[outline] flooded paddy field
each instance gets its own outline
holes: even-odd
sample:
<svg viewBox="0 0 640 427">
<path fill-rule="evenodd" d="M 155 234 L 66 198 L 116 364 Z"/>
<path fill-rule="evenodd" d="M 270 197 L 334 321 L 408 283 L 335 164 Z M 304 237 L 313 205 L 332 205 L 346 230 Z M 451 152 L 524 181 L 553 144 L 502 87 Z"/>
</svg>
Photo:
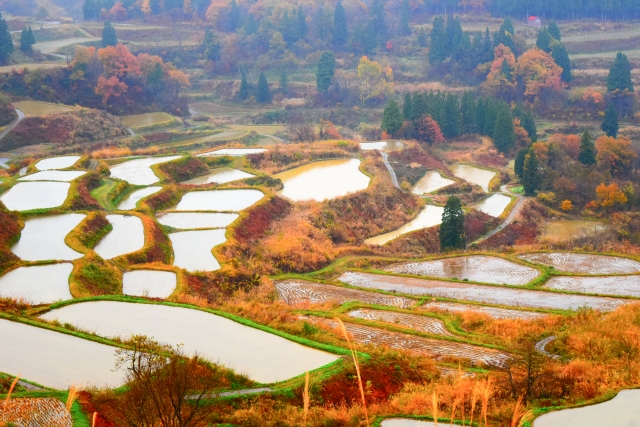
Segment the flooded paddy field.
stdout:
<svg viewBox="0 0 640 427">
<path fill-rule="evenodd" d="M 163 188 L 158 186 L 153 186 L 137 190 L 124 197 L 117 207 L 118 210 L 132 210 L 136 208 L 138 202 L 143 199 L 151 195 L 156 193 Z"/>
<path fill-rule="evenodd" d="M 217 168 L 212 170 L 209 174 L 181 182 L 181 184 L 196 185 L 200 185 L 212 183 L 216 183 L 221 184 L 253 177 L 254 175 L 247 173 L 243 171 L 227 167 L 222 168 Z"/>
<path fill-rule="evenodd" d="M 586 254 L 563 252 L 549 252 L 547 253 L 532 253 L 520 255 L 519 258 L 528 261 L 551 266 L 561 271 L 582 274 L 627 274 L 640 272 L 640 262 L 632 259 L 621 257 Z"/>
<path fill-rule="evenodd" d="M 177 280 L 176 273 L 167 271 L 149 270 L 136 270 L 123 273 L 123 294 L 127 295 L 154 298 L 167 298 L 173 293 L 177 285 Z"/>
<path fill-rule="evenodd" d="M 453 336 L 446 328 L 444 324 L 441 320 L 425 316 L 381 310 L 365 309 L 356 309 L 348 313 L 348 316 L 355 318 L 392 324 L 401 327 L 436 335 Z"/>
<path fill-rule="evenodd" d="M 229 212 L 238 212 L 251 206 L 264 197 L 264 194 L 260 190 L 246 189 L 232 189 L 228 190 L 221 190 L 199 191 L 191 192 L 184 195 L 179 203 L 171 210 L 176 211 L 206 211 Z"/>
<path fill-rule="evenodd" d="M 488 191 L 489 184 L 490 182 L 496 174 L 495 172 L 483 169 L 468 165 L 461 164 L 457 164 L 450 167 L 450 169 L 456 177 L 477 185 L 478 185 L 484 189 L 484 191 Z"/>
<path fill-rule="evenodd" d="M 81 156 L 65 156 L 59 157 L 45 159 L 41 160 L 34 165 L 39 170 L 43 171 L 48 170 L 54 170 L 65 169 L 72 166 L 79 160 L 80 160 Z"/>
<path fill-rule="evenodd" d="M 394 265 L 384 270 L 395 273 L 450 278 L 461 280 L 467 279 L 472 281 L 488 283 L 516 285 L 525 285 L 540 275 L 539 271 L 534 268 L 518 264 L 501 258 L 488 256 L 464 256 L 428 261 L 407 263 Z"/>
<path fill-rule="evenodd" d="M 311 200 L 322 201 L 335 198 L 366 189 L 371 179 L 359 170 L 360 160 L 356 159 L 337 159 L 314 162 L 279 173 L 273 177 L 281 179 L 284 185 L 281 195 L 295 201 Z"/>
<path fill-rule="evenodd" d="M 220 265 L 217 259 L 213 256 L 212 251 L 214 247 L 224 243 L 226 240 L 224 228 L 214 230 L 203 230 L 179 232 L 168 234 L 172 244 L 174 253 L 174 258 L 173 265 L 192 272 L 197 271 L 214 271 L 219 269 Z"/>
<path fill-rule="evenodd" d="M 640 276 L 620 276 L 598 277 L 573 277 L 560 276 L 553 277 L 546 282 L 545 287 L 551 289 L 582 293 L 591 293 L 609 295 L 614 295 L 636 297 L 640 297 Z"/>
<path fill-rule="evenodd" d="M 48 304 L 59 301 L 73 299 L 69 289 L 69 278 L 74 266 L 70 263 L 62 263 L 57 264 L 20 267 L 7 273 L 0 277 L 0 297 L 5 298 L 12 298 L 18 300 L 22 300 L 30 304 Z"/>
<path fill-rule="evenodd" d="M 18 181 L 52 181 L 69 182 L 74 180 L 87 173 L 84 171 L 62 171 L 52 170 L 50 171 L 43 171 L 28 175 L 18 178 Z"/>
<path fill-rule="evenodd" d="M 512 319 L 531 320 L 544 317 L 546 314 L 528 311 L 517 310 L 500 308 L 448 302 L 429 302 L 418 307 L 421 309 L 431 311 L 457 313 L 469 311 L 479 312 L 495 319 Z"/>
<path fill-rule="evenodd" d="M 0 371 L 15 375 L 21 374 L 22 378 L 32 381 L 47 387 L 66 389 L 70 386 L 87 387 L 92 385 L 100 387 L 118 387 L 124 383 L 124 372 L 115 370 L 116 357 L 115 352 L 118 348 L 42 328 L 2 319 L 0 319 L 0 342 L 11 343 L 13 347 L 20 349 L 19 353 L 12 351 L 0 351 Z"/>
<path fill-rule="evenodd" d="M 427 205 L 413 220 L 396 230 L 366 239 L 363 243 L 370 245 L 382 245 L 404 234 L 414 231 L 435 226 L 441 224 L 444 208 L 439 206 Z"/>
<path fill-rule="evenodd" d="M 182 156 L 169 156 L 165 157 L 154 157 L 131 160 L 115 165 L 110 168 L 111 173 L 111 177 L 123 180 L 135 185 L 149 185 L 157 182 L 160 180 L 154 173 L 150 166 L 157 164 L 167 162 L 180 158 Z"/>
<path fill-rule="evenodd" d="M 11 247 L 11 251 L 20 258 L 26 261 L 69 260 L 81 258 L 84 255 L 75 251 L 66 245 L 64 241 L 67 234 L 73 230 L 87 215 L 81 214 L 65 214 L 54 216 L 37 218 L 26 220 L 24 229 L 22 230 L 20 239 L 16 244 Z"/>
<path fill-rule="evenodd" d="M 262 153 L 268 151 L 263 148 L 224 148 L 196 155 L 203 157 L 212 156 L 230 156 L 235 157 L 244 156 L 250 154 L 257 154 Z"/>
<path fill-rule="evenodd" d="M 399 141 L 380 141 L 376 142 L 362 142 L 359 144 L 361 150 L 366 151 L 372 150 L 385 151 L 395 151 L 400 150 L 404 148 L 404 144 Z"/>
<path fill-rule="evenodd" d="M 225 228 L 238 218 L 240 215 L 233 213 L 216 213 L 194 212 L 175 213 L 173 212 L 166 212 L 157 215 L 157 219 L 160 224 L 169 226 L 178 229 L 196 229 L 219 228 Z"/>
<path fill-rule="evenodd" d="M 110 259 L 118 256 L 137 251 L 143 248 L 144 244 L 144 227 L 141 219 L 136 216 L 122 215 L 107 215 L 106 218 L 111 224 L 113 228 L 98 244 L 93 250 L 104 259 Z"/>
<path fill-rule="evenodd" d="M 58 207 L 65 203 L 70 187 L 70 183 L 62 182 L 20 182 L 1 195 L 0 200 L 9 210 L 26 211 L 36 209 L 44 209 Z"/>
<path fill-rule="evenodd" d="M 52 114 L 65 113 L 78 110 L 79 108 L 72 106 L 61 104 L 57 104 L 40 101 L 26 100 L 13 103 L 14 107 L 18 109 L 28 116 L 37 117 L 43 117 Z"/>
<path fill-rule="evenodd" d="M 417 182 L 412 190 L 413 193 L 419 195 L 428 194 L 432 192 L 448 186 L 456 182 L 455 181 L 444 177 L 437 171 L 427 171 L 424 177 L 423 177 Z"/>
<path fill-rule="evenodd" d="M 500 217 L 512 200 L 510 197 L 500 194 L 494 194 L 489 197 L 485 199 L 478 203 L 475 207 L 476 209 L 489 215 L 495 217 Z"/>
<path fill-rule="evenodd" d="M 63 323 L 70 323 L 81 329 L 94 331 L 99 336 L 128 338 L 132 335 L 145 335 L 161 342 L 172 345 L 183 344 L 186 354 L 196 353 L 210 361 L 219 363 L 262 383 L 270 383 L 291 378 L 335 361 L 338 357 L 329 353 L 303 346 L 275 335 L 241 324 L 220 316 L 198 310 L 160 305 L 142 304 L 108 301 L 96 301 L 75 304 L 51 311 L 41 317 L 47 320 L 57 320 Z"/>
<path fill-rule="evenodd" d="M 417 301 L 407 298 L 387 295 L 351 289 L 330 285 L 300 280 L 288 280 L 275 283 L 275 287 L 281 300 L 285 301 L 288 305 L 309 304 L 320 304 L 329 303 L 342 304 L 348 302 L 360 302 L 368 304 L 391 306 L 402 308 L 406 308 L 415 305 Z"/>
<path fill-rule="evenodd" d="M 441 281 L 365 273 L 347 272 L 340 276 L 338 280 L 353 286 L 401 293 L 471 301 L 490 304 L 559 310 L 576 310 L 584 306 L 603 311 L 611 311 L 623 304 L 623 300 L 601 297 L 574 295 L 492 286 L 467 284 Z"/>
</svg>

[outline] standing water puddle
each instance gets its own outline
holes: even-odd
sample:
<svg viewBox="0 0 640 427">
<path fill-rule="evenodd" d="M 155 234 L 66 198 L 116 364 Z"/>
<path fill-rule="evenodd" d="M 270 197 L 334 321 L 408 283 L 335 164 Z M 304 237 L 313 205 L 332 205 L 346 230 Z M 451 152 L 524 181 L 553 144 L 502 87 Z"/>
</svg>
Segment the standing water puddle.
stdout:
<svg viewBox="0 0 640 427">
<path fill-rule="evenodd" d="M 167 162 L 180 158 L 182 156 L 169 156 L 167 157 L 156 157 L 130 160 L 116 165 L 110 168 L 111 172 L 111 177 L 123 180 L 135 185 L 149 185 L 159 181 L 159 179 L 150 167 L 156 164 Z"/>
<path fill-rule="evenodd" d="M 444 178 L 441 175 L 438 171 L 427 171 L 424 177 L 419 180 L 414 187 L 412 191 L 413 193 L 418 195 L 427 194 L 455 183 L 455 181 L 450 179 Z"/>
<path fill-rule="evenodd" d="M 500 194 L 494 194 L 478 203 L 475 208 L 491 216 L 495 217 L 499 217 L 504 211 L 511 202 L 511 198 L 507 196 Z"/>
<path fill-rule="evenodd" d="M 262 153 L 268 150 L 261 148 L 224 148 L 226 149 L 221 149 L 197 155 L 202 157 L 213 156 L 234 156 L 232 157 L 244 156 L 250 154 L 257 154 Z"/>
<path fill-rule="evenodd" d="M 364 151 L 372 150 L 387 151 L 395 151 L 400 150 L 404 148 L 404 143 L 397 141 L 381 141 L 377 142 L 364 142 L 360 143 L 360 149 Z"/>
<path fill-rule="evenodd" d="M 488 187 L 491 180 L 492 180 L 496 173 L 492 171 L 486 170 L 471 166 L 462 164 L 458 164 L 450 167 L 450 169 L 454 175 L 459 178 L 480 186 L 485 190 L 483 191 L 488 191 Z"/>
<path fill-rule="evenodd" d="M 243 171 L 227 167 L 219 168 L 214 169 L 207 175 L 197 177 L 187 181 L 181 182 L 181 184 L 199 185 L 211 183 L 216 183 L 221 184 L 253 177 L 254 175 L 247 173 Z"/>
<path fill-rule="evenodd" d="M 582 274 L 616 274 L 635 273 L 640 272 L 640 262 L 632 259 L 621 257 L 586 254 L 563 252 L 548 252 L 544 253 L 531 253 L 519 256 L 519 258 L 529 261 L 552 266 L 561 271 Z"/>
<path fill-rule="evenodd" d="M 56 181 L 69 182 L 85 174 L 85 171 L 60 171 L 53 170 L 49 171 L 45 171 L 39 172 L 19 178 L 18 181 Z"/>
<path fill-rule="evenodd" d="M 609 295 L 615 295 L 636 297 L 640 297 L 640 276 L 635 275 L 633 276 L 585 277 L 556 276 L 549 279 L 545 285 L 546 288 L 581 293 L 591 293 Z"/>
<path fill-rule="evenodd" d="M 275 175 L 273 176 L 282 180 L 284 187 L 280 194 L 294 201 L 312 200 L 319 201 L 335 198 L 366 189 L 371 179 L 359 170 L 360 160 L 356 159 L 338 159 L 310 163 Z"/>
<path fill-rule="evenodd" d="M 173 265 L 184 269 L 188 271 L 213 271 L 219 269 L 220 265 L 216 258 L 212 254 L 212 248 L 226 242 L 225 229 L 217 229 L 215 230 L 206 230 L 179 232 L 169 234 L 174 253 L 174 260 Z"/>
<path fill-rule="evenodd" d="M 65 157 L 60 157 L 44 159 L 39 161 L 35 166 L 37 169 L 42 171 L 47 170 L 51 170 L 64 169 L 72 166 L 82 157 L 78 156 L 63 156 Z"/>
<path fill-rule="evenodd" d="M 414 231 L 438 225 L 442 222 L 442 215 L 444 211 L 443 207 L 427 205 L 413 220 L 394 231 L 390 232 L 367 239 L 364 243 L 370 245 L 382 245 L 404 234 Z"/>
<path fill-rule="evenodd" d="M 238 218 L 239 214 L 229 213 L 163 213 L 156 216 L 159 223 L 165 225 L 178 229 L 193 229 L 216 228 L 225 228 Z"/>
<path fill-rule="evenodd" d="M 237 212 L 249 207 L 264 197 L 264 195 L 260 190 L 244 189 L 226 190 L 196 191 L 184 195 L 176 207 L 171 210 L 178 211 L 217 211 L 221 212 L 228 211 Z"/>
<path fill-rule="evenodd" d="M 138 202 L 142 199 L 156 193 L 162 189 L 162 187 L 148 187 L 133 192 L 126 196 L 120 203 L 117 207 L 118 210 L 131 210 L 136 208 Z"/>
<path fill-rule="evenodd" d="M 52 208 L 60 206 L 65 202 L 70 187 L 70 183 L 62 182 L 22 182 L 15 185 L 0 197 L 0 201 L 10 210 L 25 211 L 35 209 L 41 209 Z"/>
<path fill-rule="evenodd" d="M 112 224 L 113 228 L 98 244 L 93 250 L 104 259 L 109 259 L 142 249 L 144 245 L 144 227 L 141 219 L 135 216 L 115 215 L 107 215 L 106 218 Z"/>
<path fill-rule="evenodd" d="M 198 310 L 170 306 L 106 301 L 97 301 L 70 305 L 50 312 L 42 316 L 45 320 L 56 320 L 73 324 L 82 329 L 94 331 L 99 335 L 105 337 L 121 337 L 128 338 L 132 335 L 145 335 L 161 342 L 173 345 L 182 344 L 187 355 L 197 353 L 210 361 L 225 365 L 239 373 L 246 373 L 251 379 L 263 383 L 270 383 L 288 379 L 337 360 L 336 356 L 325 352 L 309 348 L 269 333 L 240 324 L 220 316 Z"/>
<path fill-rule="evenodd" d="M 123 273 L 123 294 L 127 295 L 154 298 L 167 298 L 173 293 L 177 285 L 177 278 L 175 273 L 168 271 L 146 270 L 137 270 Z"/>
<path fill-rule="evenodd" d="M 69 277 L 73 268 L 72 264 L 68 263 L 25 267 L 20 267 L 7 273 L 0 278 L 0 297 L 23 300 L 31 304 L 49 304 L 57 301 L 68 300 L 73 298 L 69 290 Z"/>
<path fill-rule="evenodd" d="M 77 252 L 68 247 L 64 241 L 66 235 L 70 232 L 85 218 L 85 214 L 67 214 L 55 216 L 36 218 L 25 221 L 25 226 L 21 233 L 20 239 L 11 249 L 14 254 L 26 261 L 63 260 L 72 260 L 80 258 L 84 255 Z"/>
</svg>

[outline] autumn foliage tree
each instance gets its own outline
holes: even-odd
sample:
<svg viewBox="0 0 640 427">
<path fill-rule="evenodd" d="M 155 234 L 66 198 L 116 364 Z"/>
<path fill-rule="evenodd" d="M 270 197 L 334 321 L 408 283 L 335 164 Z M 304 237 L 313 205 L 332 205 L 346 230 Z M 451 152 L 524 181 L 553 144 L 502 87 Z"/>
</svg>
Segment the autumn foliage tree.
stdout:
<svg viewBox="0 0 640 427">
<path fill-rule="evenodd" d="M 433 144 L 439 144 L 443 142 L 444 138 L 442 133 L 440 127 L 436 121 L 432 119 L 430 115 L 425 115 L 418 119 L 415 123 L 415 129 L 416 139 L 422 143 Z"/>
<path fill-rule="evenodd" d="M 518 60 L 515 69 L 517 77 L 522 80 L 524 87 L 520 88 L 525 96 L 532 99 L 554 93 L 560 92 L 565 86 L 561 79 L 562 73 L 562 68 L 558 66 L 550 55 L 538 48 L 533 48 L 524 53 Z"/>
<path fill-rule="evenodd" d="M 634 150 L 630 140 L 625 138 L 615 138 L 606 136 L 602 136 L 596 140 L 595 144 L 597 153 L 596 157 L 598 168 L 603 171 L 610 173 L 613 176 L 626 176 L 630 174 L 634 162 L 638 156 Z"/>
<path fill-rule="evenodd" d="M 393 73 L 392 69 L 388 67 L 384 68 L 377 62 L 370 60 L 367 56 L 363 56 L 360 61 L 358 67 L 358 77 L 361 83 L 361 99 L 363 103 L 370 99 L 390 95 L 393 91 L 394 84 L 393 81 Z"/>
</svg>

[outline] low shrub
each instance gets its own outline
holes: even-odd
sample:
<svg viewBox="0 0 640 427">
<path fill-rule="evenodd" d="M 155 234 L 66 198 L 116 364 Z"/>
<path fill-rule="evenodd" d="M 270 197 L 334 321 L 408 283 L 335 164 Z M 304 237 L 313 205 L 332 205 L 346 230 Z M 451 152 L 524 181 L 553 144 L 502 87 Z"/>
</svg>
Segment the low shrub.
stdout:
<svg viewBox="0 0 640 427">
<path fill-rule="evenodd" d="M 187 156 L 168 162 L 156 165 L 157 169 L 169 180 L 176 182 L 185 181 L 209 173 L 209 166 L 202 160 L 199 157 Z"/>
<path fill-rule="evenodd" d="M 175 185 L 166 185 L 158 192 L 148 197 L 140 202 L 139 206 L 154 213 L 160 210 L 168 208 L 177 204 L 181 199 L 183 192 Z"/>
<path fill-rule="evenodd" d="M 13 266 L 19 263 L 19 258 L 11 252 L 10 247 L 18 241 L 22 227 L 19 214 L 15 212 L 6 210 L 3 204 L 0 201 L 0 275 Z"/>
<path fill-rule="evenodd" d="M 101 258 L 93 252 L 89 252 L 85 257 L 74 262 L 74 267 L 71 278 L 72 285 L 71 285 L 75 297 L 83 297 L 97 295 L 110 295 L 121 294 L 122 290 L 122 275 L 121 271 Z"/>
<path fill-rule="evenodd" d="M 67 239 L 74 240 L 86 249 L 93 249 L 103 237 L 111 231 L 113 227 L 107 219 L 104 213 L 100 212 L 90 212 L 87 216 L 77 228 L 78 232 L 72 232 Z M 71 242 L 70 242 L 69 246 L 76 247 L 77 245 Z"/>
<path fill-rule="evenodd" d="M 100 204 L 90 195 L 91 191 L 101 186 L 102 184 L 102 178 L 95 172 L 89 172 L 84 175 L 73 183 L 71 187 L 72 198 L 70 202 L 70 208 L 73 210 L 101 210 L 102 208 Z"/>
</svg>

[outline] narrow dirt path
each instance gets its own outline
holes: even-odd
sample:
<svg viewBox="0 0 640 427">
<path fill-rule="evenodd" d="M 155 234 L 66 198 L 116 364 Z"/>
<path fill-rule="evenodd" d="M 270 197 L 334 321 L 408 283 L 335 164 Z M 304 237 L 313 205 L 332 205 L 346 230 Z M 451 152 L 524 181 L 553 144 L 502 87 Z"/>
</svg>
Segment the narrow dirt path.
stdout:
<svg viewBox="0 0 640 427">
<path fill-rule="evenodd" d="M 11 123 L 1 134 L 0 132 L 0 140 L 6 136 L 16 126 L 25 118 L 25 114 L 23 112 L 16 108 L 15 110 L 18 116 L 18 118 Z"/>
<path fill-rule="evenodd" d="M 506 185 L 500 186 L 501 193 L 510 196 L 515 196 L 517 199 L 516 204 L 510 213 L 502 224 L 488 234 L 471 243 L 478 244 L 482 242 L 496 234 L 501 231 L 514 221 L 514 220 L 523 207 L 525 199 L 524 197 L 514 193 L 512 193 L 507 189 Z"/>
<path fill-rule="evenodd" d="M 384 163 L 390 174 L 391 178 L 393 184 L 396 188 L 401 189 L 396 174 L 388 160 L 388 153 L 380 150 L 380 154 L 382 158 Z"/>
<path fill-rule="evenodd" d="M 559 359 L 560 357 L 561 356 L 557 355 L 547 352 L 545 349 L 548 344 L 553 341 L 556 340 L 556 336 L 550 336 L 548 337 L 543 339 L 535 344 L 535 350 L 540 353 L 548 357 L 555 359 Z"/>
</svg>

